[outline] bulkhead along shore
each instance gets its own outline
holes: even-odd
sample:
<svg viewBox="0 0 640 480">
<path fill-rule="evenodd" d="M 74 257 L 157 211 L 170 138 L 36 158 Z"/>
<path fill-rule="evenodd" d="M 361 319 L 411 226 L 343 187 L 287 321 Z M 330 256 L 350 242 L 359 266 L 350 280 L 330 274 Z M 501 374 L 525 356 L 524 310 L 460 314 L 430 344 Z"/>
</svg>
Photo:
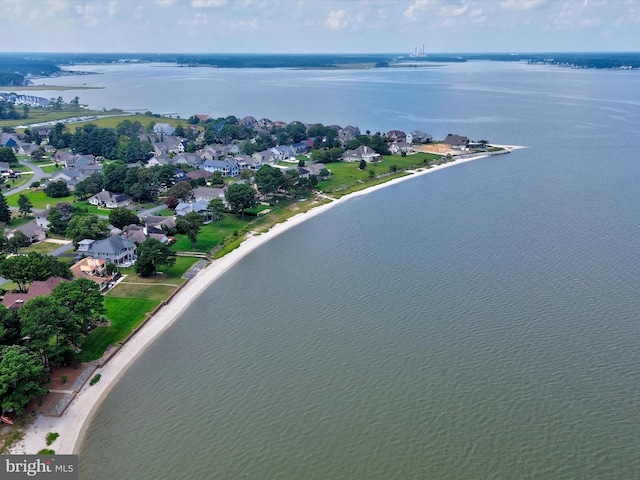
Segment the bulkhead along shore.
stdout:
<svg viewBox="0 0 640 480">
<path fill-rule="evenodd" d="M 122 374 L 150 344 L 179 318 L 187 306 L 210 285 L 218 279 L 246 255 L 273 238 L 305 221 L 355 197 L 423 175 L 436 172 L 442 169 L 490 156 L 487 152 L 431 167 L 407 171 L 407 175 L 351 193 L 340 198 L 331 200 L 303 213 L 297 214 L 274 226 L 264 233 L 253 231 L 248 234 L 239 247 L 222 257 L 213 261 L 201 271 L 164 306 L 157 311 L 139 330 L 136 334 L 111 357 L 109 361 L 95 371 L 101 380 L 93 385 L 87 382 L 61 416 L 57 417 L 39 415 L 27 427 L 23 437 L 10 451 L 14 454 L 33 454 L 47 448 L 46 437 L 48 432 L 57 432 L 59 436 L 55 442 L 55 452 L 59 454 L 78 453 L 85 430 L 102 401 L 116 383 Z M 501 149 L 507 152 L 523 147 L 500 145 Z"/>
</svg>

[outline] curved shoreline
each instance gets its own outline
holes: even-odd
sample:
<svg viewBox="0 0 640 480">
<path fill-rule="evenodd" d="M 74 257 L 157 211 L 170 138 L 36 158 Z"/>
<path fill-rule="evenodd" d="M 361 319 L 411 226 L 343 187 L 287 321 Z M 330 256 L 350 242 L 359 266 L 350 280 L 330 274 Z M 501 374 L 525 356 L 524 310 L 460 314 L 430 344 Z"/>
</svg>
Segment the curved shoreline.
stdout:
<svg viewBox="0 0 640 480">
<path fill-rule="evenodd" d="M 26 427 L 24 437 L 11 448 L 11 454 L 34 454 L 45 448 L 53 448 L 57 454 L 67 454 L 78 453 L 89 424 L 103 401 L 122 375 L 156 338 L 175 322 L 192 302 L 198 296 L 247 254 L 280 234 L 329 209 L 348 200 L 403 181 L 459 164 L 491 156 L 487 153 L 424 169 L 408 171 L 409 175 L 401 177 L 355 192 L 291 217 L 262 234 L 249 236 L 237 248 L 221 258 L 213 261 L 209 266 L 201 271 L 176 294 L 170 303 L 160 309 L 102 368 L 98 368 L 95 372 L 101 375 L 100 381 L 91 387 L 88 381 L 79 392 L 61 417 L 47 417 L 40 415 Z M 51 447 L 46 446 L 45 437 L 48 432 L 56 432 L 60 435 Z M 522 147 L 499 145 L 510 152 Z"/>
</svg>

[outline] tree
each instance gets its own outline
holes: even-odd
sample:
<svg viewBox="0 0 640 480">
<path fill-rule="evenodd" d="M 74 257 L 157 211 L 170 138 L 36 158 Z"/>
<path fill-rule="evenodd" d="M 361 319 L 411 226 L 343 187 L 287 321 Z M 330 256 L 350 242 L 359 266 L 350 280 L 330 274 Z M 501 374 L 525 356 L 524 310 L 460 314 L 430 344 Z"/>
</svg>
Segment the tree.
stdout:
<svg viewBox="0 0 640 480">
<path fill-rule="evenodd" d="M 176 260 L 174 254 L 167 245 L 156 239 L 150 238 L 137 247 L 137 259 L 135 265 L 135 272 L 142 277 L 147 277 L 156 273 L 159 266 L 162 265 L 169 267 L 173 266 Z"/>
<path fill-rule="evenodd" d="M 11 219 L 11 213 L 7 203 L 6 199 L 2 193 L 0 193 L 0 222 L 7 224 L 10 223 Z"/>
<path fill-rule="evenodd" d="M 74 195 L 79 199 L 82 199 L 96 194 L 102 191 L 104 183 L 104 179 L 102 174 L 98 173 L 93 173 L 88 177 L 84 180 L 77 183 L 74 191 Z"/>
<path fill-rule="evenodd" d="M 52 291 L 51 296 L 59 302 L 59 304 L 68 309 L 75 315 L 81 334 L 88 334 L 96 319 L 98 317 L 106 312 L 104 305 L 104 299 L 97 284 L 89 279 L 84 278 L 80 278 L 69 282 L 63 282 L 57 285 Z"/>
<path fill-rule="evenodd" d="M 75 248 L 82 239 L 89 239 L 100 240 L 108 237 L 110 233 L 110 230 L 108 222 L 94 214 L 90 214 L 86 215 L 74 215 L 69 222 L 67 229 L 66 234 L 74 243 Z"/>
<path fill-rule="evenodd" d="M 359 163 L 359 169 L 361 170 L 365 170 L 367 166 L 367 162 L 363 159 L 361 159 Z"/>
<path fill-rule="evenodd" d="M 49 182 L 44 190 L 46 196 L 53 198 L 58 198 L 70 196 L 70 192 L 67 185 L 64 181 L 60 180 L 60 181 Z"/>
<path fill-rule="evenodd" d="M 165 205 L 170 209 L 175 210 L 175 209 L 178 205 L 181 202 L 177 198 L 172 196 L 168 196 L 165 201 Z"/>
<path fill-rule="evenodd" d="M 173 135 L 180 137 L 184 137 L 185 135 L 185 130 L 183 125 L 181 124 L 179 124 L 175 127 Z"/>
<path fill-rule="evenodd" d="M 249 185 L 245 183 L 236 183 L 229 186 L 225 195 L 227 202 L 235 213 L 241 213 L 244 217 L 244 211 L 249 208 L 253 207 L 257 204 L 256 195 L 256 191 Z"/>
<path fill-rule="evenodd" d="M 195 247 L 200 230 L 204 222 L 203 216 L 196 212 L 191 212 L 178 218 L 176 222 L 176 226 L 179 232 L 186 234 L 193 248 Z"/>
<path fill-rule="evenodd" d="M 286 183 L 282 170 L 278 168 L 275 168 L 269 165 L 263 165 L 255 174 L 255 182 L 261 193 L 265 195 L 274 194 L 281 188 L 285 187 Z"/>
<path fill-rule="evenodd" d="M 29 284 L 36 280 L 42 281 L 54 276 L 58 276 L 64 278 L 71 278 L 71 272 L 68 265 L 58 260 L 54 257 L 34 252 L 30 252 L 26 255 L 22 255 L 0 258 L 0 275 L 15 282 L 21 292 L 26 292 Z"/>
<path fill-rule="evenodd" d="M 58 300 L 50 295 L 36 297 L 28 301 L 20 308 L 19 313 L 23 338 L 28 337 L 28 347 L 33 351 L 38 353 L 46 366 L 52 365 L 59 366 L 73 361 L 77 356 L 77 346 L 81 338 L 79 322 L 76 315 L 68 308 L 60 304 Z"/>
<path fill-rule="evenodd" d="M 122 229 L 127 226 L 133 224 L 138 224 L 140 221 L 136 214 L 131 211 L 127 209 L 122 207 L 117 207 L 119 208 L 112 209 L 109 214 L 109 222 L 118 229 Z"/>
<path fill-rule="evenodd" d="M 32 209 L 33 205 L 31 201 L 26 195 L 22 194 L 20 194 L 18 200 L 19 211 L 22 216 L 24 217 L 28 214 L 32 213 Z"/>
<path fill-rule="evenodd" d="M 215 220 L 220 220 L 225 209 L 224 201 L 220 198 L 213 198 L 208 204 L 208 209 L 212 215 Z"/>
<path fill-rule="evenodd" d="M 47 393 L 47 389 L 42 385 L 44 378 L 45 367 L 42 361 L 25 347 L 17 345 L 12 345 L 0 348 L 0 405 L 3 413 L 12 410 L 19 414 L 21 414 L 30 401 Z"/>
<path fill-rule="evenodd" d="M 187 181 L 179 181 L 174 185 L 167 191 L 167 195 L 178 198 L 179 200 L 186 201 L 192 197 L 192 189 L 191 184 Z"/>
<path fill-rule="evenodd" d="M 8 162 L 12 166 L 18 165 L 19 163 L 18 159 L 15 154 L 11 147 L 0 147 L 0 162 Z"/>
</svg>

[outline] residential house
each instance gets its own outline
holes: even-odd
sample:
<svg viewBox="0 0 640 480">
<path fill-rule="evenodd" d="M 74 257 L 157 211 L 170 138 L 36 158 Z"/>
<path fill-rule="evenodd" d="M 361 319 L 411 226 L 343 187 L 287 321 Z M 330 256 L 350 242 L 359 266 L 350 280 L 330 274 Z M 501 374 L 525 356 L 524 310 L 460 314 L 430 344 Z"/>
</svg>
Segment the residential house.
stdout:
<svg viewBox="0 0 640 480">
<path fill-rule="evenodd" d="M 201 122 L 205 122 L 210 118 L 209 115 L 205 114 L 196 114 L 195 117 Z"/>
<path fill-rule="evenodd" d="M 8 162 L 0 162 L 0 174 L 3 176 L 8 176 L 13 172 Z"/>
<path fill-rule="evenodd" d="M 233 144 L 225 145 L 215 144 L 217 145 L 211 145 L 204 149 L 202 153 L 202 157 L 206 160 L 210 159 L 213 160 L 220 160 L 232 155 L 236 155 L 240 153 L 238 146 Z"/>
<path fill-rule="evenodd" d="M 62 160 L 65 167 L 68 168 L 82 169 L 90 165 L 96 165 L 97 163 L 96 159 L 94 155 L 65 155 Z"/>
<path fill-rule="evenodd" d="M 189 202 L 190 203 L 183 202 L 179 203 L 175 210 L 176 216 L 183 216 L 189 213 L 194 212 L 200 213 L 204 217 L 208 219 L 210 218 L 210 213 L 208 209 L 208 201 L 204 200 L 197 200 L 199 201 Z"/>
<path fill-rule="evenodd" d="M 176 228 L 175 218 L 171 217 L 148 215 L 145 219 L 145 224 L 148 228 L 153 227 L 160 229 L 164 231 L 170 231 Z"/>
<path fill-rule="evenodd" d="M 350 141 L 355 139 L 359 135 L 361 134 L 358 127 L 351 126 L 347 126 L 338 130 L 338 138 L 342 145 L 344 145 Z"/>
<path fill-rule="evenodd" d="M 11 149 L 17 148 L 19 141 L 18 142 L 18 137 L 14 134 L 4 133 L 0 133 L 0 147 L 6 147 L 13 148 Z"/>
<path fill-rule="evenodd" d="M 266 150 L 261 152 L 257 152 L 252 155 L 257 164 L 263 165 L 266 164 L 272 164 L 276 163 L 276 158 L 274 154 L 271 150 Z"/>
<path fill-rule="evenodd" d="M 195 171 L 190 171 L 186 173 L 186 177 L 190 180 L 197 180 L 201 178 L 203 178 L 207 181 L 211 178 L 212 174 L 212 173 L 205 170 L 193 170 Z"/>
<path fill-rule="evenodd" d="M 125 207 L 131 204 L 132 200 L 131 196 L 124 194 L 117 194 L 104 190 L 102 190 L 88 199 L 89 203 L 96 206 L 100 206 L 111 209 L 121 207 Z"/>
<path fill-rule="evenodd" d="M 80 242 L 77 251 L 91 257 L 104 260 L 108 263 L 112 263 L 118 266 L 129 266 L 136 261 L 136 247 L 135 243 L 127 239 L 117 236 L 112 236 L 102 240 L 93 240 L 87 239 Z"/>
<path fill-rule="evenodd" d="M 34 219 L 32 221 L 17 227 L 9 231 L 7 235 L 8 239 L 12 238 L 18 231 L 23 233 L 29 241 L 29 242 L 34 243 L 42 241 L 46 239 L 46 230 L 38 225 Z"/>
<path fill-rule="evenodd" d="M 92 257 L 85 257 L 80 260 L 70 267 L 72 274 L 75 279 L 84 278 L 92 281 L 98 284 L 100 291 L 106 290 L 114 279 L 115 278 L 107 273 L 107 262 L 103 259 L 96 259 Z"/>
<path fill-rule="evenodd" d="M 294 148 L 290 146 L 286 145 L 279 145 L 270 149 L 273 153 L 276 161 L 287 161 L 285 160 L 295 159 L 296 152 Z"/>
<path fill-rule="evenodd" d="M 193 168 L 198 168 L 205 160 L 199 155 L 195 153 L 180 153 L 173 158 L 173 161 L 176 165 L 185 164 Z"/>
<path fill-rule="evenodd" d="M 223 160 L 207 160 L 199 167 L 203 170 L 213 173 L 217 171 L 221 172 L 223 177 L 231 176 L 235 176 L 240 173 L 240 169 L 236 161 L 232 158 L 227 158 Z"/>
<path fill-rule="evenodd" d="M 310 175 L 314 175 L 319 176 L 321 170 L 326 168 L 326 165 L 322 163 L 311 163 L 313 164 L 309 164 L 305 165 L 305 168 L 310 171 Z"/>
<path fill-rule="evenodd" d="M 390 131 L 386 133 L 387 140 L 391 142 L 405 142 L 406 140 L 406 133 L 400 130 L 390 130 Z"/>
<path fill-rule="evenodd" d="M 465 136 L 461 136 L 454 134 L 448 134 L 446 138 L 443 140 L 443 144 L 449 145 L 451 149 L 458 150 L 466 150 L 469 143 L 469 139 Z"/>
<path fill-rule="evenodd" d="M 353 150 L 347 150 L 342 156 L 342 160 L 349 162 L 359 162 L 363 160 L 368 163 L 380 161 L 382 159 L 381 155 L 376 152 L 368 146 L 363 145 Z"/>
<path fill-rule="evenodd" d="M 146 162 L 146 167 L 150 168 L 156 166 L 161 166 L 169 164 L 173 166 L 174 162 L 168 155 L 162 154 L 156 154 Z"/>
<path fill-rule="evenodd" d="M 46 209 L 41 211 L 37 213 L 36 214 L 35 221 L 38 227 L 39 227 L 44 230 L 48 230 L 50 223 L 48 219 L 48 216 L 50 212 L 49 208 Z"/>
<path fill-rule="evenodd" d="M 27 293 L 6 293 L 2 299 L 2 303 L 5 307 L 13 309 L 18 309 L 28 301 L 34 298 L 41 296 L 50 295 L 56 286 L 63 282 L 68 282 L 68 280 L 61 277 L 52 277 L 44 281 L 36 281 L 32 282 Z"/>
<path fill-rule="evenodd" d="M 65 168 L 60 171 L 53 174 L 50 180 L 52 182 L 58 181 L 62 181 L 66 184 L 70 191 L 74 191 L 76 184 L 86 179 L 89 175 L 84 175 L 81 171 L 76 169 Z"/>
<path fill-rule="evenodd" d="M 139 245 L 148 239 L 151 238 L 155 239 L 165 244 L 169 242 L 169 238 L 166 231 L 158 227 L 138 225 L 133 224 L 126 227 L 125 228 L 122 233 L 122 237 L 131 241 Z"/>
<path fill-rule="evenodd" d="M 16 153 L 19 155 L 26 155 L 30 156 L 36 151 L 39 149 L 39 146 L 31 143 L 20 143 L 16 148 Z"/>
<path fill-rule="evenodd" d="M 227 207 L 226 197 L 226 193 L 227 187 L 219 188 L 201 187 L 193 189 L 192 193 L 196 201 L 204 201 L 208 203 L 212 200 L 217 198 L 221 199 Z"/>
<path fill-rule="evenodd" d="M 240 171 L 248 169 L 254 170 L 258 170 L 262 165 L 261 163 L 256 160 L 253 156 L 241 154 L 237 154 L 233 158 L 238 165 Z"/>
<path fill-rule="evenodd" d="M 153 127 L 153 131 L 158 135 L 172 135 L 174 132 L 174 128 L 168 123 L 156 123 Z"/>
<path fill-rule="evenodd" d="M 430 143 L 433 139 L 431 135 L 427 133 L 423 132 L 419 130 L 416 130 L 411 132 L 406 135 L 406 142 L 411 143 Z"/>
<path fill-rule="evenodd" d="M 291 146 L 296 154 L 305 154 L 309 152 L 310 146 L 308 142 L 306 141 L 303 141 L 292 144 Z"/>
<path fill-rule="evenodd" d="M 413 146 L 411 143 L 403 142 L 394 142 L 389 148 L 390 152 L 397 155 L 397 154 L 401 154 L 402 152 L 407 153 L 413 152 L 414 151 Z"/>
<path fill-rule="evenodd" d="M 244 116 L 239 122 L 240 124 L 244 126 L 252 129 L 256 127 L 258 125 L 258 121 L 252 116 Z"/>
</svg>

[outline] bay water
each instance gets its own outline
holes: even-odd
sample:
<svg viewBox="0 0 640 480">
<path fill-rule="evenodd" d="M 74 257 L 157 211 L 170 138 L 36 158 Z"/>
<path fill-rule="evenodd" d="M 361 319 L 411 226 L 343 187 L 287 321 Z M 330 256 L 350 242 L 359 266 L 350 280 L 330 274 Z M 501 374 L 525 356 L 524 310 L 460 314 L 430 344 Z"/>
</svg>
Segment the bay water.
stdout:
<svg viewBox="0 0 640 480">
<path fill-rule="evenodd" d="M 290 230 L 250 254 L 192 304 L 184 316 L 135 362 L 105 401 L 90 426 L 79 455 L 82 479 L 233 479 L 237 478 L 346 479 L 537 479 L 636 478 L 640 469 L 640 360 L 638 300 L 640 292 L 639 159 L 636 145 L 640 130 L 640 72 L 582 70 L 493 62 L 469 62 L 428 68 L 333 71 L 267 69 L 237 70 L 148 65 L 94 66 L 102 75 L 54 79 L 60 84 L 80 82 L 107 88 L 63 93 L 96 107 L 122 107 L 187 116 L 200 113 L 359 126 L 363 130 L 420 129 L 442 139 L 448 132 L 528 147 L 510 154 L 465 163 L 357 197 Z"/>
</svg>

